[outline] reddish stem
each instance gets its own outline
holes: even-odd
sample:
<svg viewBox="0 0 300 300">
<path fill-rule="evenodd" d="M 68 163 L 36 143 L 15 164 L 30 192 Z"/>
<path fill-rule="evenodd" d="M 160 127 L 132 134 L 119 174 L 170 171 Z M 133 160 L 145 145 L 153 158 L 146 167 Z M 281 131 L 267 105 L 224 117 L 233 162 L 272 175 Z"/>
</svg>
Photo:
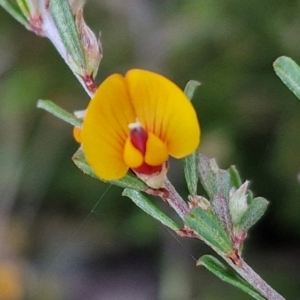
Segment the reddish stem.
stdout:
<svg viewBox="0 0 300 300">
<path fill-rule="evenodd" d="M 183 230 L 176 232 L 181 236 L 191 237 L 199 239 L 203 241 L 209 246 L 229 264 L 232 268 L 256 290 L 264 297 L 269 300 L 286 300 L 263 280 L 238 254 L 234 255 L 234 252 L 228 255 L 220 251 L 203 238 L 191 228 L 185 226 Z M 165 184 L 165 188 L 157 190 L 153 189 L 146 190 L 149 194 L 156 195 L 160 197 L 168 203 L 184 221 L 184 216 L 190 212 L 190 209 L 188 205 L 177 192 L 174 187 L 168 179 L 166 179 Z"/>
</svg>

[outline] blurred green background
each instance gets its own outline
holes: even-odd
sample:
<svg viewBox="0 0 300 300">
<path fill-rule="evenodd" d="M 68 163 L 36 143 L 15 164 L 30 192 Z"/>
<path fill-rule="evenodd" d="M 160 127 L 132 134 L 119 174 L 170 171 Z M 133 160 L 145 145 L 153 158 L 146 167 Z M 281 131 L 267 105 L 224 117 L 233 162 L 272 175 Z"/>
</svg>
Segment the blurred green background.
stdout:
<svg viewBox="0 0 300 300">
<path fill-rule="evenodd" d="M 195 259 L 212 251 L 200 242 L 179 238 L 139 210 L 128 198 L 120 197 L 122 190 L 97 181 L 81 173 L 70 160 L 78 146 L 72 138 L 72 127 L 35 107 L 38 99 L 50 99 L 69 111 L 84 109 L 89 100 L 82 88 L 49 41 L 27 31 L 1 8 L 0 13 L 0 269 L 0 300 L 35 299 L 106 300 L 186 300 L 251 299 L 250 297 L 221 282 L 204 269 L 195 267 Z M 122 73 L 131 68 L 146 68 L 166 75 L 183 88 L 188 80 L 195 79 L 202 83 L 193 100 L 201 122 L 202 130 L 201 152 L 216 159 L 224 169 L 234 163 L 244 178 L 250 180 L 253 192 L 271 201 L 266 215 L 251 231 L 244 247 L 244 258 L 261 276 L 288 299 L 299 299 L 300 291 L 300 103 L 275 75 L 271 64 L 278 56 L 288 55 L 300 63 L 300 1 L 288 0 L 269 1 L 173 0 L 89 0 L 85 8 L 85 20 L 95 32 L 101 31 L 104 54 L 97 77 L 98 84 L 111 73 Z M 172 162 L 171 179 L 183 195 L 188 194 L 179 162 Z M 158 200 L 154 201 L 171 215 L 171 210 Z"/>
</svg>

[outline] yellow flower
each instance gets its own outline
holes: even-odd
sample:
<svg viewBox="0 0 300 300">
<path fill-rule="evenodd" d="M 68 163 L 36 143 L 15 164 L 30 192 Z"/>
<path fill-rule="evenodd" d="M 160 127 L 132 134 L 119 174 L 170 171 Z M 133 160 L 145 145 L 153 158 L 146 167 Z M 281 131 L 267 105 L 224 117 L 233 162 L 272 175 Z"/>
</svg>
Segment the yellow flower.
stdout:
<svg viewBox="0 0 300 300">
<path fill-rule="evenodd" d="M 167 168 L 168 155 L 177 158 L 181 158 L 190 154 L 195 151 L 200 141 L 200 129 L 196 113 L 190 101 L 174 83 L 161 75 L 145 70 L 134 69 L 127 72 L 124 78 L 121 74 L 114 74 L 107 78 L 99 87 L 89 104 L 83 123 L 81 135 L 83 149 L 88 163 L 99 177 L 105 180 L 115 180 L 123 178 L 129 169 L 133 170 L 136 174 L 145 180 L 148 185 L 156 188 L 162 186 L 162 178 L 158 184 L 146 179 L 165 173 Z"/>
</svg>

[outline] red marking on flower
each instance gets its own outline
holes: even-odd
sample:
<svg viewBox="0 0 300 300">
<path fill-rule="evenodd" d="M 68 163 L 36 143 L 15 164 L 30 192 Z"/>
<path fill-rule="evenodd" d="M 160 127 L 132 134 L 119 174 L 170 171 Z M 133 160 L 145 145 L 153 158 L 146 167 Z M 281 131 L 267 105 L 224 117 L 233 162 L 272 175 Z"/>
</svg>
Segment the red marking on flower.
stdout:
<svg viewBox="0 0 300 300">
<path fill-rule="evenodd" d="M 146 152 L 146 143 L 148 139 L 148 134 L 146 130 L 141 126 L 135 126 L 137 127 L 133 127 L 130 131 L 130 137 L 131 141 L 135 148 L 139 150 L 144 156 Z"/>
</svg>

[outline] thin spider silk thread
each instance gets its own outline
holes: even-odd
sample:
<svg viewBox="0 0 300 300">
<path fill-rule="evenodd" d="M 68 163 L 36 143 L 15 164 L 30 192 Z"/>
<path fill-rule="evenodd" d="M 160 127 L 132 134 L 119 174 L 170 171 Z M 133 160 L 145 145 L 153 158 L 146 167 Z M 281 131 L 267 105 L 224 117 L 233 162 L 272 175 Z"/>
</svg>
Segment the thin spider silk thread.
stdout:
<svg viewBox="0 0 300 300">
<path fill-rule="evenodd" d="M 66 253 L 68 253 L 68 250 L 80 233 L 91 217 L 97 207 L 103 200 L 105 196 L 113 184 L 109 184 L 102 194 L 99 199 L 91 210 L 87 216 L 82 222 L 71 237 L 70 237 L 65 245 L 59 253 L 54 259 L 50 266 L 47 269 L 45 276 L 48 275 L 59 262 L 65 254 Z"/>
</svg>

